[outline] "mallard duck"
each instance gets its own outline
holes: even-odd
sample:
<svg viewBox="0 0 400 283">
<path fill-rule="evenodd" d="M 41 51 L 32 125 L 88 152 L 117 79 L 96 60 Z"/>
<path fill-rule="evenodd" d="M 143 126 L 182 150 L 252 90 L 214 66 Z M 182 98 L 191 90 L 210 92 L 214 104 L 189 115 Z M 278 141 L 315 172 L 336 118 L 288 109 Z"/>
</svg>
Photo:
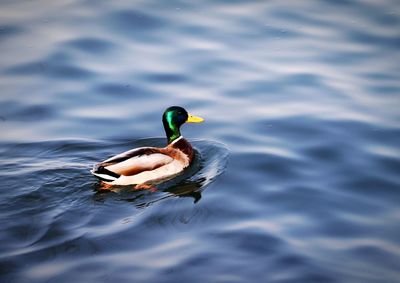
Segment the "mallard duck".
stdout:
<svg viewBox="0 0 400 283">
<path fill-rule="evenodd" d="M 184 108 L 177 106 L 173 106 L 166 109 L 162 116 L 162 120 L 167 138 L 168 143 L 166 147 L 162 148 L 150 147 L 142 147 L 130 150 L 117 155 L 95 165 L 91 171 L 91 173 L 99 178 L 105 183 L 109 185 L 139 185 L 149 183 L 167 178 L 177 174 L 181 172 L 190 165 L 193 160 L 195 153 L 191 145 L 180 133 L 180 127 L 185 123 L 199 123 L 204 121 L 203 118 L 190 115 Z"/>
</svg>

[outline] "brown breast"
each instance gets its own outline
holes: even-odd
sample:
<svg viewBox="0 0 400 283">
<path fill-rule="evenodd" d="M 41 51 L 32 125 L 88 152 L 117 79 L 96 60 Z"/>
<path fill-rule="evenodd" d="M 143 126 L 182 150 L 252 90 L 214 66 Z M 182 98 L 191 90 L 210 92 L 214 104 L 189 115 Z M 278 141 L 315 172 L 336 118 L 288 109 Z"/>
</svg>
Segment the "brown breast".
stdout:
<svg viewBox="0 0 400 283">
<path fill-rule="evenodd" d="M 188 157 L 189 161 L 189 163 L 191 163 L 194 157 L 194 153 L 195 153 L 191 145 L 186 139 L 182 138 L 177 141 L 169 145 L 168 146 L 167 148 L 173 147 L 171 148 L 176 149 L 182 152 Z"/>
</svg>

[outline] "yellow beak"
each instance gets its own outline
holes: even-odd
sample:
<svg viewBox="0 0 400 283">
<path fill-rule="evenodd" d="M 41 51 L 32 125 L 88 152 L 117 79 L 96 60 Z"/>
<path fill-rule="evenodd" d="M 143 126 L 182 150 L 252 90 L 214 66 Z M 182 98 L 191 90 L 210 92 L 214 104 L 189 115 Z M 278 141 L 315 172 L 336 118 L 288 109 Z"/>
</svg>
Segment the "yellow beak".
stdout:
<svg viewBox="0 0 400 283">
<path fill-rule="evenodd" d="M 199 117 L 189 114 L 188 118 L 186 122 L 191 123 L 200 123 L 204 121 L 204 119 L 200 117 Z"/>
</svg>

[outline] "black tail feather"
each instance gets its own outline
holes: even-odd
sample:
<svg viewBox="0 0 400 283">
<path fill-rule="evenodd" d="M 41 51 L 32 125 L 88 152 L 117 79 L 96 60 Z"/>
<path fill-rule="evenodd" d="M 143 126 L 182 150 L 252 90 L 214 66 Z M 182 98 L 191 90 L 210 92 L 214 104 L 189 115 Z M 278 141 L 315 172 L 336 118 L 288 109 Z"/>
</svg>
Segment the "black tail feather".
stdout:
<svg viewBox="0 0 400 283">
<path fill-rule="evenodd" d="M 93 169 L 93 173 L 102 174 L 108 175 L 112 177 L 119 178 L 121 175 L 111 171 L 107 169 L 103 166 L 99 165 L 95 165 L 95 167 Z M 102 178 L 98 176 L 99 178 L 104 179 Z M 111 180 L 106 180 L 109 181 Z"/>
</svg>

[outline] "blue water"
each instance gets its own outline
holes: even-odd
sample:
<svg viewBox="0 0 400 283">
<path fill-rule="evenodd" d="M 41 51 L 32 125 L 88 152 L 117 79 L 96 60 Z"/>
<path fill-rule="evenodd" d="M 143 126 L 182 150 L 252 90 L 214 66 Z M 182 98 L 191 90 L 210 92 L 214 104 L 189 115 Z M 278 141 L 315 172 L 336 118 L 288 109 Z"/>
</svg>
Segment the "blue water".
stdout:
<svg viewBox="0 0 400 283">
<path fill-rule="evenodd" d="M 0 8 L 0 282 L 287 282 L 400 282 L 400 4 L 397 0 L 285 1 L 111 1 L 91 0 L 25 1 L 2 0 Z M 164 135 L 161 120 L 162 111 L 170 105 L 179 105 L 207 120 L 204 124 L 185 125 L 182 131 L 199 153 L 195 165 L 177 179 L 162 185 L 158 192 L 121 190 L 101 192 L 99 181 L 88 172 L 94 163 L 136 146 L 162 144 Z"/>
</svg>

